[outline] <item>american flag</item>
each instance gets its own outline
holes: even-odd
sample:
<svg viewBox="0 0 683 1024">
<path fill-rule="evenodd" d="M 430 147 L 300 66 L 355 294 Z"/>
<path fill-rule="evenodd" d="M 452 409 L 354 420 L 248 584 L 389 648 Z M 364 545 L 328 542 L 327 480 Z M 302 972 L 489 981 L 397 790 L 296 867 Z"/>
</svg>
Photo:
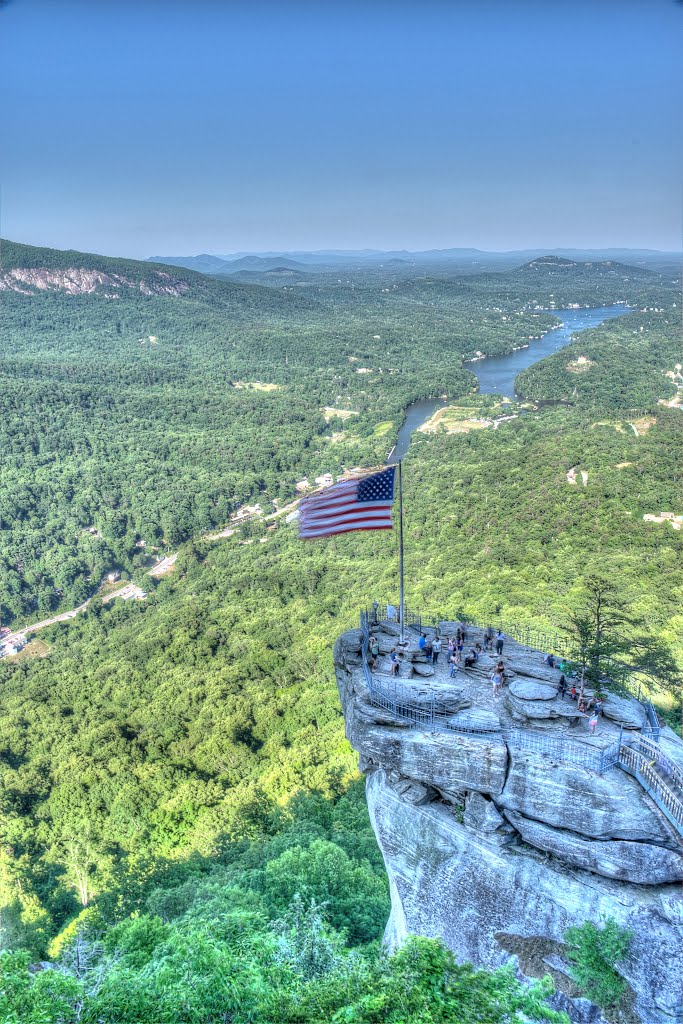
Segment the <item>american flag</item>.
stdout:
<svg viewBox="0 0 683 1024">
<path fill-rule="evenodd" d="M 357 530 L 392 529 L 391 510 L 394 498 L 395 465 L 384 470 L 360 477 L 339 482 L 304 500 L 299 507 L 299 538 L 312 539 Z"/>
</svg>

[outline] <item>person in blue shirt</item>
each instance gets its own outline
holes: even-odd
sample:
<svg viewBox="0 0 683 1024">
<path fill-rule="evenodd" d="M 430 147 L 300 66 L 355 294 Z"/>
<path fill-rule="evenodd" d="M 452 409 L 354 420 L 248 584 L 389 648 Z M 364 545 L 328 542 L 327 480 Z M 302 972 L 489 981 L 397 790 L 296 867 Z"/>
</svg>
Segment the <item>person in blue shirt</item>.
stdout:
<svg viewBox="0 0 683 1024">
<path fill-rule="evenodd" d="M 399 663 L 398 656 L 395 646 L 390 653 L 391 675 L 394 676 L 398 676 L 399 672 Z"/>
<path fill-rule="evenodd" d="M 422 633 L 420 636 L 418 643 L 419 651 L 423 651 L 427 643 L 426 638 L 426 634 Z"/>
</svg>

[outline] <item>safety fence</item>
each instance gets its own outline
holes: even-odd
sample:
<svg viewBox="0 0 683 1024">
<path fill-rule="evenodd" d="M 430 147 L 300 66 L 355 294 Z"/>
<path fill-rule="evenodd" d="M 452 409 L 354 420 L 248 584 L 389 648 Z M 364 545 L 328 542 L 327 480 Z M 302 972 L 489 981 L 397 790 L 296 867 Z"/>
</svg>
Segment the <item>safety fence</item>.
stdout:
<svg viewBox="0 0 683 1024">
<path fill-rule="evenodd" d="M 636 778 L 682 837 L 683 835 L 683 772 L 661 749 L 656 743 L 640 735 L 624 740 L 620 745 L 619 766 L 624 770 Z"/>
</svg>

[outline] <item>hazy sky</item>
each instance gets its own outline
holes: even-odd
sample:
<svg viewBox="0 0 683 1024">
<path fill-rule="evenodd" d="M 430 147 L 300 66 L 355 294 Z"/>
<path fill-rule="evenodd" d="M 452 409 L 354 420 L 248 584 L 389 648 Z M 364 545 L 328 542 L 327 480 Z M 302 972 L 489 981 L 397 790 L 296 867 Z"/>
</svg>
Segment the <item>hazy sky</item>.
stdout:
<svg viewBox="0 0 683 1024">
<path fill-rule="evenodd" d="M 135 256 L 305 248 L 416 248 L 466 246 L 493 249 L 569 246 L 681 248 L 683 6 L 670 0 L 322 0 L 269 2 L 225 0 L 0 0 L 0 142 L 3 236 L 30 243 Z"/>
</svg>

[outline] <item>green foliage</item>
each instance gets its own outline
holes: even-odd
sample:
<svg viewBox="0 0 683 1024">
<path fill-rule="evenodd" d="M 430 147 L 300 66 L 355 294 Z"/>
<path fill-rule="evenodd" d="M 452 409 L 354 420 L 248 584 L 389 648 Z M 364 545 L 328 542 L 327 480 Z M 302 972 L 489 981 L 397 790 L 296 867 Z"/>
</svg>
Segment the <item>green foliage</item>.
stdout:
<svg viewBox="0 0 683 1024">
<path fill-rule="evenodd" d="M 572 964 L 572 975 L 584 995 L 606 1010 L 618 1003 L 626 991 L 626 984 L 615 968 L 627 956 L 633 933 L 623 928 L 612 918 L 607 918 L 601 927 L 588 920 L 580 927 L 568 928 L 564 937 L 568 947 L 567 955 Z"/>
<path fill-rule="evenodd" d="M 431 940 L 414 940 L 388 960 L 376 952 L 389 906 L 386 880 L 341 716 L 330 654 L 331 643 L 372 599 L 396 599 L 395 536 L 362 534 L 303 546 L 282 518 L 271 531 L 258 522 L 215 545 L 202 536 L 225 523 L 239 503 L 290 500 L 298 477 L 383 460 L 408 402 L 433 394 L 467 395 L 475 381 L 461 360 L 477 351 L 500 355 L 557 323 L 550 300 L 594 303 L 624 300 L 663 311 L 630 314 L 581 337 L 580 351 L 594 362 L 586 373 L 568 373 L 566 351 L 528 370 L 523 389 L 537 397 L 570 398 L 576 405 L 531 410 L 493 430 L 415 437 L 404 472 L 408 601 L 437 616 L 503 617 L 552 630 L 570 609 L 585 614 L 585 584 L 599 572 L 614 586 L 613 603 L 638 622 L 639 642 L 668 666 L 682 664 L 683 533 L 643 521 L 644 514 L 680 508 L 682 413 L 656 404 L 672 392 L 664 372 L 682 359 L 670 316 L 674 285 L 658 275 L 571 271 L 545 277 L 523 272 L 412 280 L 378 273 L 341 282 L 315 275 L 295 292 L 208 279 L 185 270 L 4 245 L 3 266 L 63 271 L 73 266 L 122 278 L 115 300 L 98 284 L 90 295 L 3 292 L 0 356 L 0 621 L 24 621 L 83 601 L 111 566 L 140 574 L 152 549 L 181 546 L 175 573 L 154 585 L 147 602 L 92 604 L 87 614 L 48 629 L 49 659 L 0 664 L 0 918 L 4 946 L 58 959 L 60 970 L 29 974 L 27 955 L 5 954 L 2 1009 L 8 1022 L 202 1022 L 410 1021 L 414 1023 L 543 1019 L 544 986 L 523 992 L 508 972 L 473 972 Z M 645 406 L 653 422 L 645 433 L 629 428 L 630 409 Z M 569 486 L 566 471 L 579 464 L 589 472 L 588 486 Z M 359 415 L 324 419 L 325 406 Z M 269 392 L 242 386 L 250 382 L 278 385 Z"/>
</svg>

